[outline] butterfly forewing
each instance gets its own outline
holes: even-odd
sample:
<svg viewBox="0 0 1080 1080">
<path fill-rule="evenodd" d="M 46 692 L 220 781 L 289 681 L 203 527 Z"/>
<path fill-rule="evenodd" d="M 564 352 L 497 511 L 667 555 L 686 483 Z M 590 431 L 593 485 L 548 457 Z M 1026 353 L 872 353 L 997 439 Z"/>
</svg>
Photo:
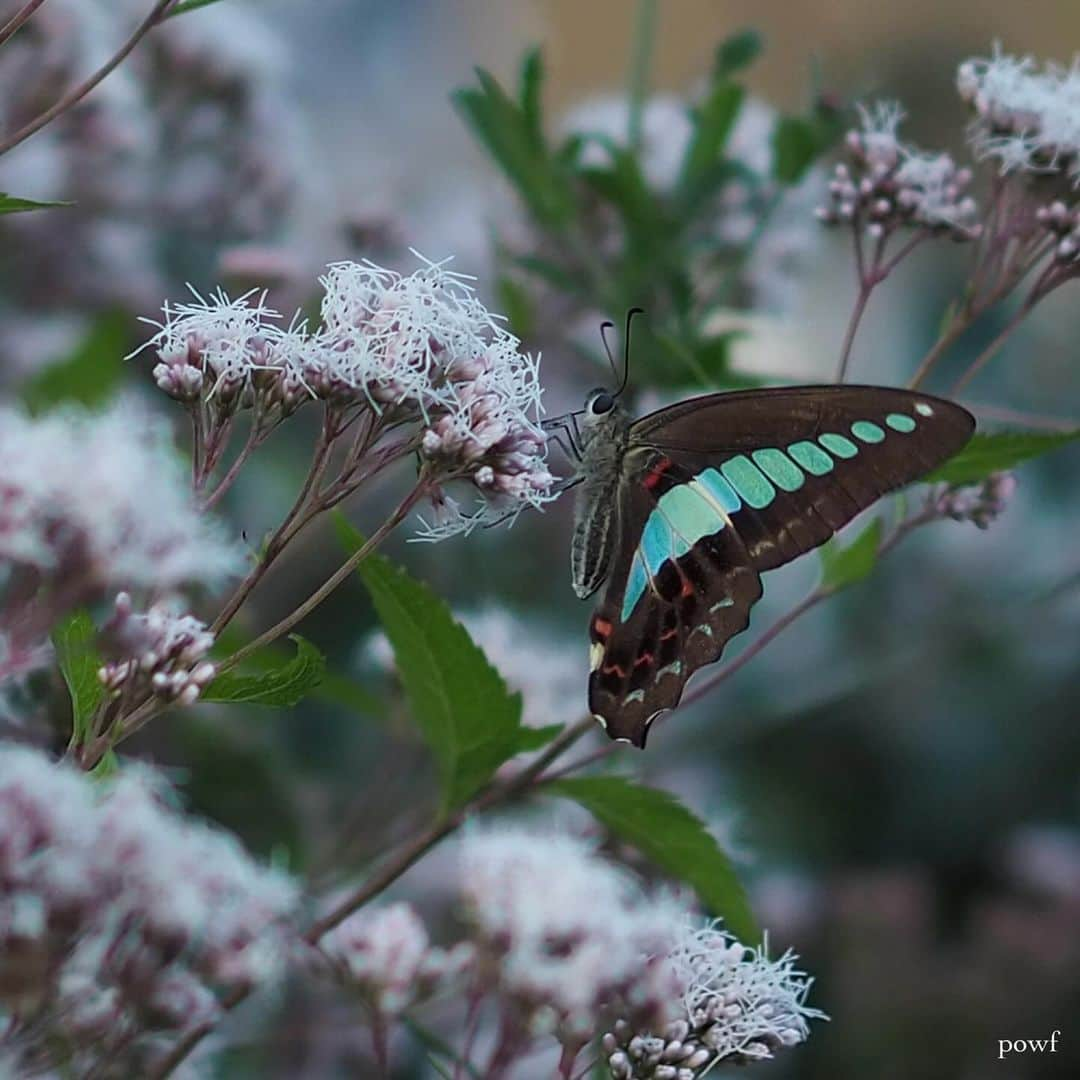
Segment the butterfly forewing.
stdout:
<svg viewBox="0 0 1080 1080">
<path fill-rule="evenodd" d="M 689 401 L 647 416 L 633 425 L 620 476 L 618 541 L 606 590 L 591 622 L 592 660 L 589 703 L 611 736 L 642 745 L 654 715 L 676 705 L 690 673 L 718 659 L 728 639 L 747 627 L 750 609 L 762 593 L 757 572 L 777 567 L 818 546 L 880 496 L 917 479 L 957 452 L 969 440 L 975 422 L 963 408 L 931 396 L 884 388 L 839 386 L 786 388 L 714 395 Z"/>
</svg>

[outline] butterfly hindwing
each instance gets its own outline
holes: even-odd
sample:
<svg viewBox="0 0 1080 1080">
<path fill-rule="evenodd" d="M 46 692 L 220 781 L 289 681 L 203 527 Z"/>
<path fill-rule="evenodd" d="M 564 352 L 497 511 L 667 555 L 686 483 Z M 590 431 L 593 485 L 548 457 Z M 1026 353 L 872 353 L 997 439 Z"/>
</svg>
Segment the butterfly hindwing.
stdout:
<svg viewBox="0 0 1080 1080">
<path fill-rule="evenodd" d="M 590 706 L 612 736 L 643 745 L 652 718 L 677 704 L 687 679 L 696 670 L 718 659 L 727 641 L 748 626 L 750 608 L 762 594 L 758 572 L 777 567 L 816 547 L 882 495 L 918 479 L 958 451 L 969 440 L 975 422 L 963 408 L 927 395 L 875 387 L 825 386 L 739 392 L 693 399 L 634 422 L 619 479 L 618 536 L 606 589 L 591 622 Z"/>
</svg>

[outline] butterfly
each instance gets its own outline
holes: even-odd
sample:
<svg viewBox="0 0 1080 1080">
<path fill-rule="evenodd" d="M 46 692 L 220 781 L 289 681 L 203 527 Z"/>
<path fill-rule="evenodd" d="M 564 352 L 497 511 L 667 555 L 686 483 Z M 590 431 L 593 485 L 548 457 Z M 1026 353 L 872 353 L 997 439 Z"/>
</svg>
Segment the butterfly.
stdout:
<svg viewBox="0 0 1080 1080">
<path fill-rule="evenodd" d="M 718 393 L 692 398 L 634 420 L 618 402 L 619 391 L 593 390 L 580 411 L 547 423 L 564 430 L 577 469 L 566 485 L 579 487 L 571 558 L 573 588 L 580 599 L 604 588 L 590 621 L 589 707 L 611 737 L 643 747 L 654 718 L 677 705 L 690 674 L 719 659 L 728 640 L 748 627 L 751 608 L 762 595 L 761 573 L 787 563 L 818 546 L 883 495 L 919 479 L 959 451 L 974 433 L 975 419 L 960 405 L 922 393 L 876 386 L 838 385 L 781 387 Z"/>
</svg>

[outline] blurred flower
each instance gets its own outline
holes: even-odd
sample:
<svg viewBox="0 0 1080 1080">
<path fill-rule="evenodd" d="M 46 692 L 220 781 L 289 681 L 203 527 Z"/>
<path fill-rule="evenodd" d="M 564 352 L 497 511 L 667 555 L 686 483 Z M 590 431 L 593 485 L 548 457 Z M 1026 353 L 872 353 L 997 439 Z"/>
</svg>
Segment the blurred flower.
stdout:
<svg viewBox="0 0 1080 1080">
<path fill-rule="evenodd" d="M 897 130 L 905 114 L 895 102 L 877 102 L 873 108 L 860 107 L 861 127 L 849 132 L 846 139 L 849 162 L 837 164 L 829 189 L 829 203 L 819 208 L 816 216 L 826 225 L 852 225 L 880 239 L 901 226 L 919 226 L 932 230 L 946 230 L 956 239 L 970 239 L 978 234 L 976 202 L 966 193 L 972 179 L 971 170 L 958 168 L 949 154 L 928 154 L 900 141 Z"/>
<path fill-rule="evenodd" d="M 432 946 L 422 920 L 408 904 L 400 902 L 380 908 L 365 908 L 356 912 L 321 939 L 320 946 L 345 982 L 357 988 L 379 1014 L 394 1016 L 449 986 L 463 975 L 472 962 L 473 950 L 466 942 L 447 950 Z"/>
<path fill-rule="evenodd" d="M 973 58 L 959 65 L 957 76 L 958 93 L 974 112 L 969 141 L 978 157 L 998 159 L 1002 174 L 1017 171 L 1066 174 L 1075 185 L 1080 185 L 1080 56 L 1067 69 L 1048 63 L 1040 69 L 1032 56 L 1012 57 L 995 48 L 991 58 Z"/>
<path fill-rule="evenodd" d="M 289 922 L 298 894 L 290 878 L 252 863 L 235 839 L 221 832 L 180 818 L 161 804 L 159 780 L 134 769 L 103 785 L 32 750 L 8 744 L 0 748 L 0 1006 L 27 1055 L 75 1055 L 87 1067 L 115 1046 L 117 1055 L 136 1048 L 139 1036 L 163 1029 L 181 1029 L 217 1015 L 219 995 L 273 981 L 281 972 L 292 938 Z"/>
<path fill-rule="evenodd" d="M 168 604 L 156 604 L 143 614 L 134 612 L 130 595 L 121 592 L 116 598 L 114 616 L 103 630 L 108 646 L 121 658 L 107 663 L 99 670 L 99 679 L 113 697 L 128 693 L 132 699 L 139 700 L 149 692 L 167 701 L 177 701 L 184 705 L 193 704 L 216 674 L 216 665 L 206 659 L 215 639 L 204 624 L 193 616 L 176 614 Z"/>
<path fill-rule="evenodd" d="M 198 268 L 209 271 L 218 250 L 298 228 L 307 159 L 295 106 L 286 90 L 285 52 L 256 11 L 237 5 L 218 5 L 195 18 L 168 20 L 153 30 L 129 58 L 84 100 L 0 161 L 0 189 L 39 199 L 69 200 L 75 205 L 58 212 L 6 216 L 0 227 L 6 245 L 20 252 L 17 272 L 3 274 L 4 301 L 14 309 L 88 313 L 106 308 L 143 309 Z M 141 0 L 49 0 L 6 45 L 4 69 L 0 74 L 0 127 L 12 132 L 55 101 L 59 87 L 73 86 L 109 58 L 148 8 Z M 0 372 L 11 355 L 26 356 L 26 350 L 6 336 L 0 356 Z M 77 337 L 35 363 L 60 356 Z"/>
<path fill-rule="evenodd" d="M 509 688 L 522 694 L 523 702 L 522 723 L 528 727 L 538 728 L 565 721 L 569 710 L 575 708 L 588 674 L 584 649 L 503 608 L 492 605 L 473 611 L 455 612 L 455 618 L 462 624 L 493 666 L 505 680 Z M 393 652 L 383 631 L 376 631 L 364 645 L 364 650 L 377 665 L 387 672 L 393 670 Z"/>
<path fill-rule="evenodd" d="M 939 497 L 938 509 L 941 514 L 957 521 L 970 521 L 981 529 L 986 529 L 1003 513 L 1016 489 L 1016 478 L 1013 472 L 999 472 L 993 474 L 978 486 L 951 488 Z"/>
<path fill-rule="evenodd" d="M 667 958 L 681 986 L 685 1016 L 668 1025 L 662 1037 L 636 1032 L 633 1025 L 622 1021 L 603 1040 L 612 1076 L 618 1080 L 696 1080 L 720 1063 L 744 1064 L 772 1057 L 777 1049 L 796 1045 L 809 1037 L 808 1019 L 825 1018 L 825 1014 L 804 1004 L 812 981 L 794 968 L 795 956 L 789 952 L 774 962 L 767 958 L 764 947 L 749 948 L 718 928 L 717 922 L 700 927 L 688 925 Z"/>
<path fill-rule="evenodd" d="M 687 909 L 674 895 L 646 893 L 628 871 L 599 857 L 588 842 L 568 834 L 540 833 L 523 827 L 503 826 L 468 832 L 462 841 L 462 889 L 478 952 L 477 977 L 512 1003 L 526 1028 L 535 1033 L 554 1031 L 566 1042 L 585 1041 L 614 1009 L 646 1021 L 661 1016 L 677 989 L 670 968 L 657 960 L 669 952 Z"/>
<path fill-rule="evenodd" d="M 1037 222 L 1048 232 L 1058 239 L 1054 251 L 1054 259 L 1064 266 L 1076 267 L 1080 262 L 1080 207 L 1069 207 L 1062 201 L 1056 200 L 1047 206 L 1039 207 L 1036 212 Z"/>
</svg>

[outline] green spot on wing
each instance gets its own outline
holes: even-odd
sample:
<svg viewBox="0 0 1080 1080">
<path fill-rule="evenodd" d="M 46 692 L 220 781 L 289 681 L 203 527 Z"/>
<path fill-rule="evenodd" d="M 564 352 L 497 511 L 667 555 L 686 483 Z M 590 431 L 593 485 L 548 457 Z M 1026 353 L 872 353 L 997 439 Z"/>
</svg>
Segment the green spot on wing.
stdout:
<svg viewBox="0 0 1080 1080">
<path fill-rule="evenodd" d="M 754 464 L 751 460 L 742 454 L 732 458 L 721 466 L 721 470 L 738 494 L 751 508 L 760 509 L 770 504 L 775 496 L 775 489 L 768 479 Z"/>
<path fill-rule="evenodd" d="M 855 457 L 858 452 L 857 446 L 844 436 L 832 433 L 827 433 L 820 436 L 818 440 L 823 447 L 838 458 L 849 459 Z"/>
<path fill-rule="evenodd" d="M 682 484 L 665 493 L 658 502 L 658 508 L 667 518 L 676 534 L 691 545 L 701 538 L 719 531 L 724 525 L 724 519 L 708 499 L 689 484 Z M 676 548 L 676 555 L 685 553 Z"/>
<path fill-rule="evenodd" d="M 805 478 L 801 469 L 777 448 L 765 448 L 753 452 L 752 456 L 755 463 L 775 485 L 786 491 L 795 491 L 803 485 Z"/>
<path fill-rule="evenodd" d="M 825 475 L 833 469 L 834 465 L 832 458 L 819 447 L 809 441 L 800 441 L 789 446 L 787 452 L 795 462 L 808 472 L 816 476 Z"/>
<path fill-rule="evenodd" d="M 912 418 L 906 415 L 897 413 L 891 413 L 886 418 L 886 424 L 895 431 L 902 433 L 909 433 L 915 429 L 916 423 Z"/>
<path fill-rule="evenodd" d="M 860 420 L 855 422 L 851 425 L 851 429 L 854 435 L 863 442 L 870 443 L 879 443 L 885 438 L 885 434 L 881 427 L 876 424 L 869 421 Z"/>
</svg>

